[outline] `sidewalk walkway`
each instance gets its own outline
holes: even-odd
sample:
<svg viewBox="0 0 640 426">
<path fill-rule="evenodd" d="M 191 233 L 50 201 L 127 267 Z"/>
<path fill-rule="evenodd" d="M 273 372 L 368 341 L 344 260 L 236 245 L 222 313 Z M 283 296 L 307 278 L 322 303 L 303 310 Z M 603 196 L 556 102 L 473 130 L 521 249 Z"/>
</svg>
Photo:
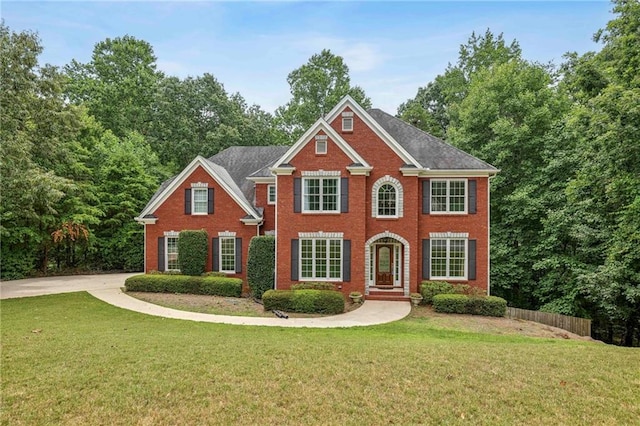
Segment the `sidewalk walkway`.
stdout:
<svg viewBox="0 0 640 426">
<path fill-rule="evenodd" d="M 276 318 L 231 316 L 221 315 L 215 315 L 177 310 L 145 302 L 127 295 L 119 289 L 104 289 L 102 290 L 89 290 L 90 294 L 106 303 L 126 309 L 146 314 L 168 318 L 206 322 L 242 325 L 292 327 L 327 328 L 366 326 L 387 323 L 402 319 L 411 312 L 410 302 L 366 301 L 361 307 L 353 311 L 343 314 L 331 316 L 312 318 L 292 318 L 286 319 Z"/>
<path fill-rule="evenodd" d="M 314 318 L 295 318 L 283 319 L 275 317 L 271 318 L 215 315 L 176 310 L 145 302 L 131 297 L 120 291 L 126 278 L 135 274 L 109 274 L 107 275 L 90 275 L 40 278 L 0 282 L 0 299 L 24 297 L 82 291 L 87 291 L 94 297 L 117 307 L 150 315 L 169 318 L 204 322 L 243 325 L 291 327 L 326 328 L 365 326 L 387 323 L 400 320 L 411 312 L 410 302 L 366 301 L 360 308 L 344 314 Z"/>
</svg>

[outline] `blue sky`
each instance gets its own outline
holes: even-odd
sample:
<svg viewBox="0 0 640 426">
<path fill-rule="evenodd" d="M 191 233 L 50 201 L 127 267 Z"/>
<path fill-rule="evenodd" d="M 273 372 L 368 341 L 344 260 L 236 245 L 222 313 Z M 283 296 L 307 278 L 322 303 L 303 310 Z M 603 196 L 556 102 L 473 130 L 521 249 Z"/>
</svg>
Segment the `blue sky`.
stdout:
<svg viewBox="0 0 640 426">
<path fill-rule="evenodd" d="M 610 3 L 603 1 L 579 2 L 478 2 L 388 2 L 378 1 L 356 2 L 179 2 L 1 1 L 0 14 L 12 31 L 32 30 L 38 33 L 44 47 L 40 62 L 63 66 L 73 59 L 88 63 L 95 44 L 102 40 L 128 34 L 151 43 L 156 54 L 158 68 L 168 74 L 183 77 L 211 73 L 223 84 L 228 92 L 240 92 L 247 101 L 271 112 L 291 99 L 286 75 L 326 47 L 343 58 L 349 67 L 352 84 L 362 86 L 375 107 L 394 114 L 398 106 L 445 69 L 448 63 L 456 61 L 460 45 L 466 42 L 473 31 L 483 33 L 488 27 L 494 34 L 503 33 L 507 42 L 515 39 L 519 42 L 525 58 L 536 61 L 560 63 L 565 52 L 599 50 L 600 46 L 592 42 L 592 35 L 612 18 Z"/>
</svg>

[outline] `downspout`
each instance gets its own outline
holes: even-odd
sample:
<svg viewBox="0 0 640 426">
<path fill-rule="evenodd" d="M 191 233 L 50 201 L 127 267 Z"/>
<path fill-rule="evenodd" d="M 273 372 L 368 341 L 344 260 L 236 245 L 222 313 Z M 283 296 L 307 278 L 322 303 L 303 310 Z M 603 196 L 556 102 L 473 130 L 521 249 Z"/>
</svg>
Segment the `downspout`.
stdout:
<svg viewBox="0 0 640 426">
<path fill-rule="evenodd" d="M 487 182 L 487 227 L 488 231 L 487 240 L 487 295 L 490 295 L 491 286 L 490 285 L 491 278 L 490 277 L 490 254 L 491 238 L 490 234 L 491 230 L 490 221 L 490 214 L 491 210 L 490 199 L 490 186 L 491 180 L 497 175 L 495 174 L 489 176 Z"/>
</svg>

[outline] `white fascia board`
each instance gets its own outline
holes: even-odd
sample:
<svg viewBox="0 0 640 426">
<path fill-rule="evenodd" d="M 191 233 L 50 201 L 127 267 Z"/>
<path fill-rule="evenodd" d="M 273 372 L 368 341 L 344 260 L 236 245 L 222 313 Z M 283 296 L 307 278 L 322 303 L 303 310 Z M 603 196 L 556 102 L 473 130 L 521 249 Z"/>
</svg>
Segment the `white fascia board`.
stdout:
<svg viewBox="0 0 640 426">
<path fill-rule="evenodd" d="M 348 106 L 394 151 L 405 163 L 414 165 L 414 166 L 419 168 L 423 166 L 411 155 L 390 135 L 356 102 L 347 94 L 325 117 L 325 121 L 329 123 L 336 119 L 345 107 Z"/>
<path fill-rule="evenodd" d="M 462 169 L 442 170 L 420 169 L 418 176 L 421 177 L 489 177 L 494 176 L 501 170 L 476 170 L 470 169 L 466 170 Z M 404 169 L 408 171 L 414 172 L 415 171 L 408 169 Z"/>
<path fill-rule="evenodd" d="M 261 177 L 247 177 L 246 179 L 253 182 L 257 184 L 271 184 L 276 182 L 276 180 L 275 176 L 263 177 L 265 176 Z"/>
<path fill-rule="evenodd" d="M 145 218 L 141 216 L 139 217 L 135 217 L 134 220 L 140 224 L 144 225 L 149 224 L 155 224 L 158 219 L 159 218 Z"/>
<path fill-rule="evenodd" d="M 332 128 L 326 120 L 320 118 L 306 131 L 278 161 L 275 167 L 270 170 L 274 171 L 280 169 L 279 165 L 285 163 L 289 163 L 294 156 L 308 143 L 317 132 L 321 130 L 325 132 L 330 139 L 355 163 L 360 163 L 365 167 L 369 167 L 368 163 Z"/>
<path fill-rule="evenodd" d="M 193 172 L 200 166 L 225 190 L 247 214 L 257 218 L 255 211 L 245 202 L 237 197 L 233 190 L 221 179 L 209 165 L 205 158 L 199 155 L 171 182 L 171 183 L 156 199 L 153 203 L 146 208 L 140 215 L 141 218 L 148 214 L 153 213 L 186 179 Z"/>
</svg>

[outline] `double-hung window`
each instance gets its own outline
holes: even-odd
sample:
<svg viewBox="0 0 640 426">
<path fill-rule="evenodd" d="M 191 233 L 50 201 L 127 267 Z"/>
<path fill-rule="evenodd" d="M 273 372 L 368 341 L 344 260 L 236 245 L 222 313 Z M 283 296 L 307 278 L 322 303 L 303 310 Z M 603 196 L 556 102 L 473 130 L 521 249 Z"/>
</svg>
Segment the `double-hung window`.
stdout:
<svg viewBox="0 0 640 426">
<path fill-rule="evenodd" d="M 430 274 L 432 279 L 466 279 L 467 263 L 467 239 L 453 238 L 447 238 L 445 239 L 431 239 L 430 244 L 430 263 L 431 267 Z"/>
<path fill-rule="evenodd" d="M 330 280 L 338 281 L 342 279 L 342 239 L 333 239 L 313 238 L 311 239 L 300 239 L 300 278 L 303 280 Z"/>
<path fill-rule="evenodd" d="M 378 209 L 377 213 L 377 217 L 397 217 L 397 211 L 396 207 L 397 199 L 397 193 L 396 189 L 393 185 L 389 184 L 384 184 L 378 189 L 377 198 Z"/>
<path fill-rule="evenodd" d="M 179 271 L 178 254 L 178 237 L 165 237 L 165 245 L 166 243 L 165 252 L 166 253 L 165 260 L 166 261 L 165 268 L 166 271 Z"/>
<path fill-rule="evenodd" d="M 220 247 L 220 272 L 233 273 L 236 271 L 236 237 L 220 237 L 219 241 Z"/>
<path fill-rule="evenodd" d="M 193 202 L 192 209 L 192 214 L 208 214 L 208 188 L 192 188 L 192 192 L 193 194 L 192 198 Z"/>
<path fill-rule="evenodd" d="M 276 204 L 276 186 L 273 184 L 269 184 L 267 188 L 268 190 L 268 204 L 273 205 L 271 204 Z"/>
<path fill-rule="evenodd" d="M 431 213 L 466 213 L 467 209 L 466 203 L 467 183 L 467 179 L 461 179 L 439 180 L 433 179 L 431 182 L 431 190 L 430 197 Z"/>
<path fill-rule="evenodd" d="M 339 178 L 329 177 L 307 177 L 303 179 L 303 212 L 309 212 L 334 213 L 340 211 L 339 204 Z"/>
</svg>

